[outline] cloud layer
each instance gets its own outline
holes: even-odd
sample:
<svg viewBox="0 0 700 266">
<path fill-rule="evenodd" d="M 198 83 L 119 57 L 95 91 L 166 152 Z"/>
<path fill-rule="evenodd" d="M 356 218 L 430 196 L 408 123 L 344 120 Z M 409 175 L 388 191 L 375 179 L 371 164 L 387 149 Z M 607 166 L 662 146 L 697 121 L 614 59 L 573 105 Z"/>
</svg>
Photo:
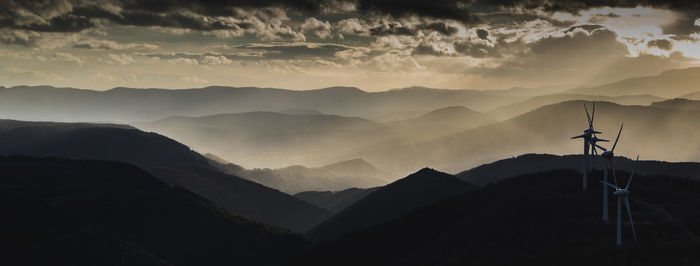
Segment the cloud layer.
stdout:
<svg viewBox="0 0 700 266">
<path fill-rule="evenodd" d="M 55 0 L 30 1 L 0 0 L 0 77 L 7 85 L 26 84 L 47 84 L 105 89 L 116 86 L 152 87 L 186 87 L 203 85 L 270 86 L 305 89 L 334 85 L 352 85 L 372 90 L 417 85 L 459 88 L 498 89 L 513 86 L 538 86 L 552 84 L 585 84 L 606 82 L 614 79 L 655 73 L 667 69 L 695 65 L 700 56 L 700 4 L 696 1 L 640 1 L 618 0 L 587 1 L 503 0 L 439 0 L 431 1 L 409 0 L 223 0 L 219 1 Z"/>
</svg>

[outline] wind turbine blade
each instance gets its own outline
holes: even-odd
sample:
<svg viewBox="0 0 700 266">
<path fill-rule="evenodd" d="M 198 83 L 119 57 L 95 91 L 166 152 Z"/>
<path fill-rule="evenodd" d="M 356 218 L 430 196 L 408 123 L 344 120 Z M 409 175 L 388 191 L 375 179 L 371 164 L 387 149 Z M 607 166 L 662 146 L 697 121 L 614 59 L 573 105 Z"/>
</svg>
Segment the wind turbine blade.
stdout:
<svg viewBox="0 0 700 266">
<path fill-rule="evenodd" d="M 602 142 L 609 142 L 609 140 L 605 139 L 597 139 L 597 141 Z"/>
<path fill-rule="evenodd" d="M 619 138 L 623 127 L 625 125 L 623 124 L 622 124 L 617 136 L 617 137 L 611 150 L 612 151 L 614 151 L 615 148 L 617 143 L 618 143 Z"/>
<path fill-rule="evenodd" d="M 616 189 L 621 189 L 617 186 L 604 181 L 600 181 L 601 183 L 611 187 L 611 188 Z"/>
<path fill-rule="evenodd" d="M 584 104 L 584 108 L 586 112 L 587 117 L 589 125 L 589 127 L 592 127 L 592 123 L 591 118 L 587 109 L 587 107 L 585 103 Z"/>
<path fill-rule="evenodd" d="M 629 198 L 627 197 L 625 197 L 625 203 L 627 210 L 631 227 L 633 234 L 634 240 L 637 241 L 636 230 L 635 232 L 634 223 L 632 217 L 630 205 Z"/>
<path fill-rule="evenodd" d="M 593 102 L 593 108 L 591 118 L 590 124 L 591 122 L 591 128 L 594 121 L 595 116 L 596 104 L 597 103 Z"/>
<path fill-rule="evenodd" d="M 631 172 L 630 177 L 625 188 L 625 189 L 629 189 L 631 183 L 633 179 L 637 164 L 638 160 L 639 160 L 639 156 L 637 156 L 637 158 L 633 165 L 633 168 Z"/>
<path fill-rule="evenodd" d="M 595 146 L 604 151 L 606 151 L 608 150 L 603 147 L 599 145 L 595 144 Z"/>
<path fill-rule="evenodd" d="M 583 138 L 584 137 L 583 133 L 582 135 L 578 135 L 578 136 L 571 137 L 571 139 Z"/>
</svg>

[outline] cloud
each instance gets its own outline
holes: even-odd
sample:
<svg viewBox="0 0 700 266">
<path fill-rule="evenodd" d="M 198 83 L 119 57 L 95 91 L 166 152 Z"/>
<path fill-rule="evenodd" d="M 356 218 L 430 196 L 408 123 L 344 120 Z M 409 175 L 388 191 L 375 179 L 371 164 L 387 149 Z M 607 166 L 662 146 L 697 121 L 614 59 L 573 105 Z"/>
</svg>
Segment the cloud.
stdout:
<svg viewBox="0 0 700 266">
<path fill-rule="evenodd" d="M 125 54 L 115 54 L 109 53 L 108 56 L 112 61 L 117 63 L 121 65 L 126 65 L 134 62 L 134 58 L 129 55 Z"/>
<path fill-rule="evenodd" d="M 21 30 L 0 30 L 0 44 L 10 45 L 31 46 L 35 45 L 37 40 L 40 36 L 40 34 L 31 31 Z"/>
<path fill-rule="evenodd" d="M 670 41 L 665 39 L 655 39 L 657 40 L 652 40 L 647 43 L 647 46 L 651 48 L 655 47 L 664 50 L 669 51 L 672 49 L 673 45 L 674 44 Z"/>
<path fill-rule="evenodd" d="M 81 40 L 73 44 L 72 48 L 85 49 L 115 50 L 154 50 L 159 48 L 159 46 L 154 44 L 142 43 L 119 43 L 115 41 L 109 40 L 102 40 L 94 39 L 90 38 L 90 39 Z"/>
<path fill-rule="evenodd" d="M 301 26 L 302 31 L 308 33 L 312 33 L 321 39 L 325 39 L 331 36 L 331 25 L 328 21 L 322 22 L 313 17 L 308 17 L 305 21 Z"/>
<path fill-rule="evenodd" d="M 326 43 L 268 43 L 264 44 L 251 44 L 236 46 L 234 48 L 262 52 L 260 59 L 284 59 L 307 58 L 332 58 L 339 52 L 354 49 L 353 47 L 338 44 Z"/>
</svg>

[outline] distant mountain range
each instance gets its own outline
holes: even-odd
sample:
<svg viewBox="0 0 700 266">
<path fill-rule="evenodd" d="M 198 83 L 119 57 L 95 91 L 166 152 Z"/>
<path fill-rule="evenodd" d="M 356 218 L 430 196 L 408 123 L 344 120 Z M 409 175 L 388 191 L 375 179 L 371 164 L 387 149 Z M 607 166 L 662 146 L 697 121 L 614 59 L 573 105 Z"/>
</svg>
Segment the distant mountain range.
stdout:
<svg viewBox="0 0 700 266">
<path fill-rule="evenodd" d="M 678 98 L 664 101 L 655 102 L 650 106 L 654 107 L 667 109 L 680 110 L 691 110 L 700 111 L 700 100 L 693 100 Z"/>
<path fill-rule="evenodd" d="M 246 169 L 240 166 L 218 159 L 211 163 L 224 172 L 244 178 L 284 192 L 290 194 L 306 191 L 342 190 L 353 187 L 368 188 L 386 184 L 390 179 L 390 175 L 378 169 L 372 165 L 361 159 L 357 159 L 340 162 L 321 167 L 313 168 L 309 168 L 298 165 L 275 169 L 266 168 Z M 216 158 L 214 155 L 209 154 L 206 156 Z"/>
<path fill-rule="evenodd" d="M 0 251 L 0 264 L 7 265 L 231 265 L 231 263 L 245 265 L 278 265 L 310 244 L 299 235 L 225 212 L 206 200 L 178 187 L 169 187 L 143 170 L 131 165 L 116 162 L 16 157 L 0 157 L 0 207 L 4 218 L 0 220 L 0 243 L 4 247 Z"/>
<path fill-rule="evenodd" d="M 616 103 L 622 105 L 649 105 L 655 102 L 666 100 L 663 98 L 650 95 L 627 95 L 611 97 L 605 96 L 578 94 L 552 94 L 550 95 L 546 95 L 536 96 L 524 101 L 496 108 L 486 113 L 501 120 L 508 119 L 531 111 L 544 106 L 563 102 L 576 100 L 591 101 L 600 101 Z"/>
<path fill-rule="evenodd" d="M 429 204 L 462 192 L 475 190 L 477 187 L 448 174 L 426 168 L 404 178 L 377 189 L 363 197 L 311 230 L 306 235 L 312 239 L 319 240 L 329 240 L 345 234 L 366 229 L 374 225 L 382 223 L 398 218 L 404 214 Z"/>
<path fill-rule="evenodd" d="M 210 160 L 175 141 L 154 133 L 148 133 L 132 128 L 124 126 L 60 123 L 27 122 L 8 120 L 1 120 L 0 125 L 0 155 L 21 155 L 43 157 L 58 157 L 76 159 L 108 160 L 133 164 L 149 171 L 169 185 L 179 186 L 194 192 L 235 214 L 243 215 L 256 220 L 302 232 L 315 225 L 331 214 L 327 211 L 286 194 L 232 175 L 225 174 L 210 164 Z"/>
<path fill-rule="evenodd" d="M 362 158 L 382 169 L 394 172 L 409 172 L 427 166 L 449 172 L 457 172 L 502 158 L 532 153 L 571 154 L 581 153 L 581 142 L 569 138 L 579 134 L 587 125 L 587 120 L 583 105 L 588 103 L 590 111 L 591 102 L 571 101 L 545 106 L 511 119 L 477 128 L 456 133 L 424 142 L 407 145 L 379 146 L 348 154 L 346 158 Z M 643 159 L 675 161 L 700 161 L 700 140 L 695 133 L 700 132 L 700 112 L 692 110 L 680 110 L 643 106 L 625 106 L 598 101 L 595 120 L 595 128 L 603 132 L 599 137 L 614 141 L 621 124 L 625 125 L 618 146 L 615 150 L 616 154 L 631 157 L 638 155 Z M 611 143 L 602 143 L 602 146 L 611 147 Z"/>
<path fill-rule="evenodd" d="M 279 168 L 291 165 L 323 165 L 333 163 L 332 158 L 363 147 L 375 147 L 380 144 L 412 143 L 437 137 L 467 129 L 475 128 L 495 121 L 489 116 L 458 105 L 431 111 L 413 119 L 380 123 L 360 118 L 331 115 L 292 115 L 270 112 L 252 112 L 232 114 L 223 114 L 201 117 L 171 117 L 150 123 L 139 123 L 134 125 L 144 130 L 157 132 L 186 143 L 203 152 L 216 154 L 228 160 L 249 168 Z M 332 191 L 339 188 L 326 188 Z"/>
<path fill-rule="evenodd" d="M 690 93 L 698 91 L 698 84 L 700 84 L 700 68 L 696 67 L 692 68 L 671 70 L 665 71 L 655 76 L 642 77 L 627 79 L 596 87 L 589 88 L 585 87 L 568 90 L 565 92 L 570 93 L 609 96 L 635 95 L 647 94 L 659 97 L 668 98 L 686 97 Z"/>
<path fill-rule="evenodd" d="M 4 118 L 23 120 L 147 122 L 171 116 L 202 116 L 226 113 L 238 113 L 254 111 L 307 110 L 311 109 L 326 114 L 367 117 L 375 115 L 407 110 L 432 110 L 448 106 L 463 105 L 478 111 L 522 100 L 527 96 L 512 96 L 507 93 L 501 94 L 486 91 L 466 90 L 445 90 L 421 88 L 410 88 L 378 92 L 367 92 L 351 87 L 333 87 L 315 90 L 300 91 L 268 88 L 242 87 L 213 87 L 179 90 L 116 88 L 106 91 L 98 91 L 42 86 L 16 86 L 8 88 L 0 88 L 0 111 Z"/>
</svg>

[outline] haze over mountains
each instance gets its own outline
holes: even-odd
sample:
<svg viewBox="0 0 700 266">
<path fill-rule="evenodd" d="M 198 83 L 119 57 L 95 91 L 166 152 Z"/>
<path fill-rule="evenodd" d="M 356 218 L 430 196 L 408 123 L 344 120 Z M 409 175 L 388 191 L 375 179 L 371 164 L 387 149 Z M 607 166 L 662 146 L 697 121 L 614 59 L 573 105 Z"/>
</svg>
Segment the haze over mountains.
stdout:
<svg viewBox="0 0 700 266">
<path fill-rule="evenodd" d="M 512 119 L 411 145 L 398 145 L 368 149 L 348 155 L 353 158 L 363 158 L 377 166 L 388 171 L 414 171 L 427 165 L 443 171 L 454 172 L 503 158 L 529 153 L 571 154 L 580 152 L 582 143 L 568 139 L 582 131 L 587 123 L 582 101 L 572 101 L 542 107 Z M 700 161 L 700 140 L 696 137 L 700 127 L 699 112 L 692 110 L 677 110 L 640 106 L 624 106 L 610 103 L 598 102 L 596 112 L 596 129 L 603 132 L 599 137 L 614 140 L 621 123 L 625 124 L 616 154 L 631 157 L 639 154 L 642 158 L 673 161 Z M 601 144 L 605 147 L 610 144 Z"/>
<path fill-rule="evenodd" d="M 2 119 L 0 123 L 0 155 L 17 155 L 79 159 L 107 160 L 130 163 L 149 171 L 166 184 L 185 188 L 209 200 L 233 213 L 242 215 L 274 225 L 302 232 L 315 225 L 331 214 L 329 212 L 292 196 L 236 176 L 225 174 L 210 164 L 210 160 L 191 150 L 186 146 L 175 141 L 154 133 L 146 133 L 133 128 L 121 126 L 61 123 L 25 122 Z"/>
<path fill-rule="evenodd" d="M 527 123 L 527 119 L 539 119 L 539 123 L 552 122 L 562 117 L 544 113 L 528 114 L 538 108 L 571 100 L 591 100 L 612 102 L 623 105 L 650 105 L 655 108 L 693 110 L 692 104 L 670 108 L 663 97 L 676 97 L 698 90 L 690 85 L 700 71 L 698 67 L 664 72 L 658 75 L 625 80 L 594 88 L 580 88 L 561 91 L 561 87 L 531 89 L 517 88 L 499 91 L 466 91 L 444 90 L 415 87 L 379 92 L 365 92 L 355 88 L 337 87 L 306 91 L 292 91 L 284 89 L 211 87 L 200 89 L 179 90 L 118 88 L 104 92 L 50 87 L 16 87 L 0 89 L 0 111 L 5 117 L 36 120 L 109 121 L 128 122 L 144 130 L 160 133 L 185 144 L 202 153 L 213 153 L 228 161 L 249 169 L 260 168 L 278 169 L 298 165 L 313 168 L 353 159 L 363 159 L 395 178 L 404 175 L 428 165 L 449 172 L 461 171 L 466 166 L 474 166 L 504 157 L 533 152 L 564 154 L 574 152 L 572 144 L 554 144 L 542 149 L 544 141 L 522 141 L 524 146 L 515 150 L 503 147 L 503 153 L 491 148 L 477 153 L 484 154 L 471 163 L 450 168 L 448 161 L 459 161 L 462 155 L 450 154 L 446 147 L 471 150 L 466 130 L 474 130 L 493 138 L 500 134 L 513 134 L 514 130 L 533 130 L 528 128 L 508 129 L 508 124 Z M 656 153 L 649 158 L 679 161 L 698 160 L 696 154 L 685 153 L 666 157 Z M 401 120 L 379 122 L 368 119 L 404 112 Z M 461 144 L 446 144 L 447 135 L 460 133 L 465 139 Z M 348 187 L 318 187 L 319 190 L 340 190 Z M 414 155 L 432 145 L 431 151 L 421 156 Z M 614 127 L 606 125 L 605 133 L 613 135 Z M 572 114 L 581 111 L 573 106 L 565 112 Z M 359 182 L 357 186 L 367 187 L 375 184 Z M 585 118 L 578 113 L 572 120 Z M 489 126 L 498 132 L 487 133 Z M 306 190 L 301 187 L 287 192 Z M 564 110 L 546 109 L 553 113 Z M 647 145 L 652 140 L 648 139 L 641 144 Z M 443 155 L 453 158 L 435 158 Z M 615 119 L 614 114 L 605 119 Z M 395 157 L 392 152 L 402 153 Z"/>
</svg>

